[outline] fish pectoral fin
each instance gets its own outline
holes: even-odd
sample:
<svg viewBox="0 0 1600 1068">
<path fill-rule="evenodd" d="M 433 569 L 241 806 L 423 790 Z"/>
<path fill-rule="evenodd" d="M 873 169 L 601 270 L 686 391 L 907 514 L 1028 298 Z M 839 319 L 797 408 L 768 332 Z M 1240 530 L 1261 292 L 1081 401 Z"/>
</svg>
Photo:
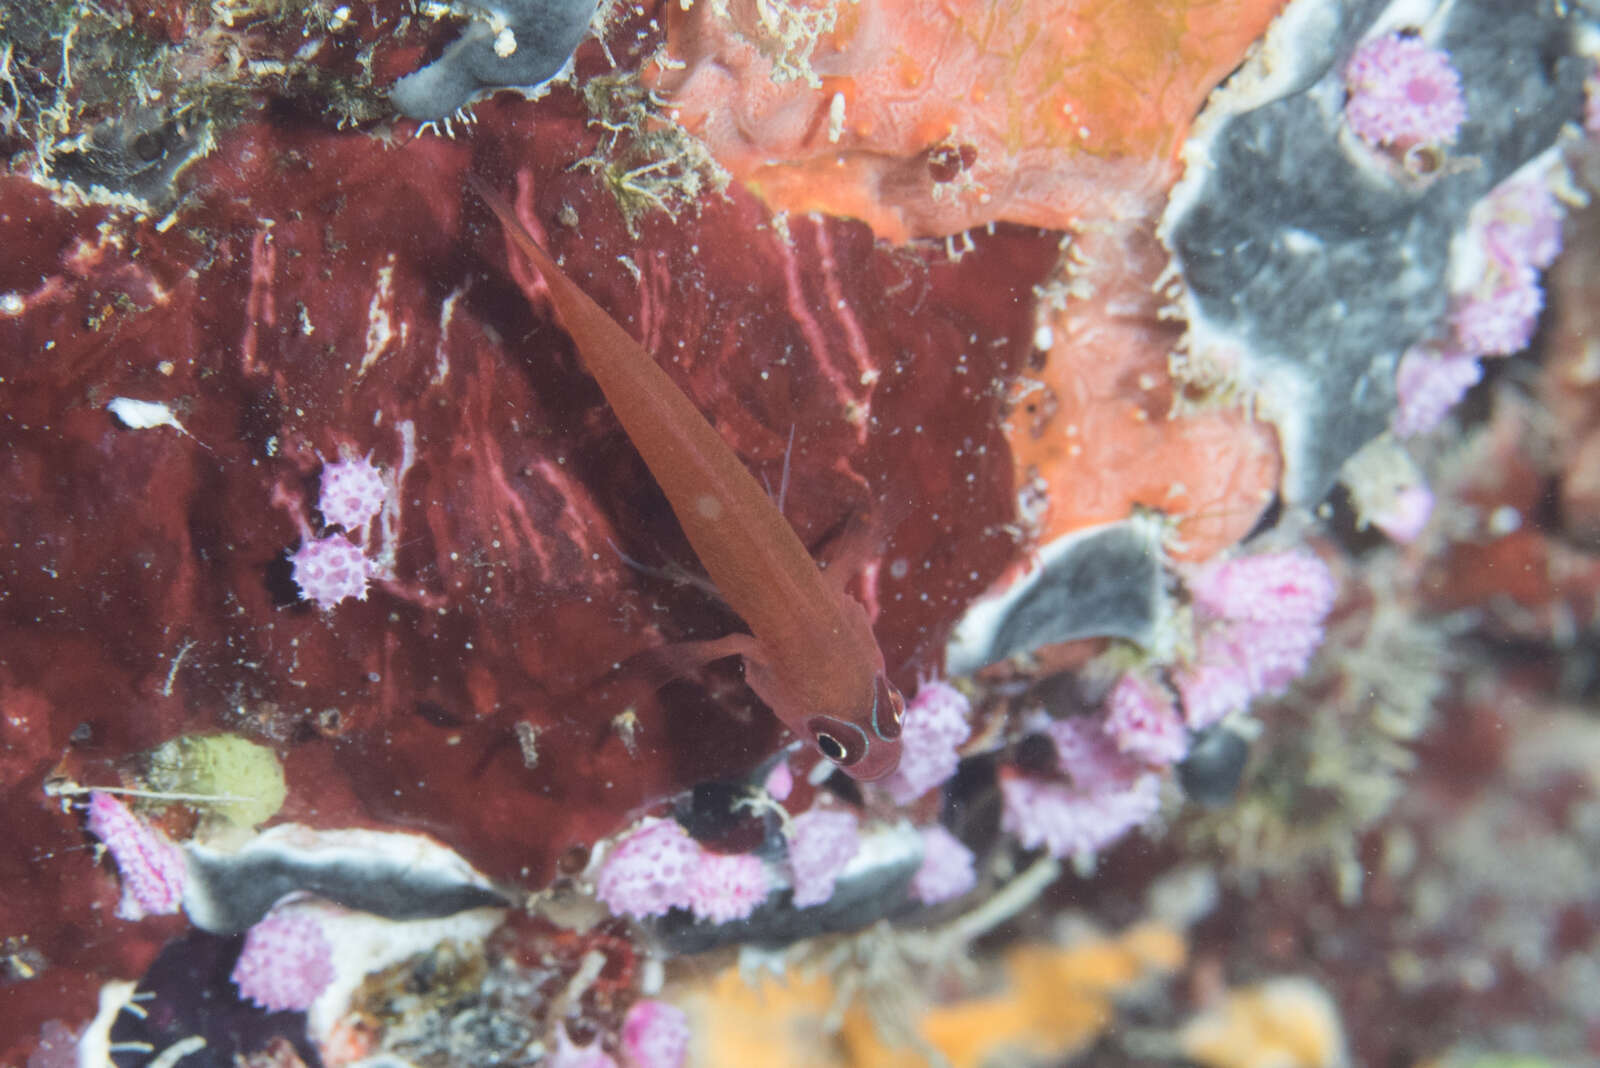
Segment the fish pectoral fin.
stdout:
<svg viewBox="0 0 1600 1068">
<path fill-rule="evenodd" d="M 871 561 L 886 551 L 892 532 L 915 510 L 912 501 L 876 501 L 853 510 L 827 532 L 820 544 L 814 544 L 811 548 L 830 587 L 843 597 L 849 581 Z"/>
<path fill-rule="evenodd" d="M 725 606 L 725 600 L 712 580 L 691 571 L 682 564 L 671 562 L 663 566 L 654 566 L 635 559 L 627 555 L 613 542 L 607 539 L 607 543 L 616 554 L 619 560 L 631 569 L 641 574 L 666 581 L 676 585 L 687 585 L 699 590 Z"/>
<path fill-rule="evenodd" d="M 646 678 L 657 688 L 675 679 L 689 677 L 710 663 L 733 656 L 741 656 L 748 663 L 764 663 L 766 658 L 758 640 L 750 634 L 736 632 L 711 640 L 672 643 L 644 650 L 629 657 L 620 670 L 630 676 Z"/>
</svg>

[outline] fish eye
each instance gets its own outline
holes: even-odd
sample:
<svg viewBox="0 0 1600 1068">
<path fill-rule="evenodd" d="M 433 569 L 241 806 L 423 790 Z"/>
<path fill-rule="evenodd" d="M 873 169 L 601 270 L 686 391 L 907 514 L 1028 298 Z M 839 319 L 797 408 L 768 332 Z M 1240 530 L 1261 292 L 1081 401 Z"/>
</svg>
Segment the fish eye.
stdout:
<svg viewBox="0 0 1600 1068">
<path fill-rule="evenodd" d="M 900 737 L 904 706 L 904 699 L 896 687 L 880 672 L 875 677 L 871 721 L 874 732 L 884 741 L 892 741 Z"/>
<path fill-rule="evenodd" d="M 819 732 L 816 736 L 816 743 L 818 747 L 827 758 L 835 762 L 842 761 L 845 755 L 844 746 L 832 736 L 824 732 Z"/>
<path fill-rule="evenodd" d="M 819 750 L 831 761 L 845 767 L 853 766 L 866 756 L 869 745 L 865 732 L 853 724 L 827 717 L 817 716 L 808 721 L 807 726 L 812 735 Z"/>
</svg>

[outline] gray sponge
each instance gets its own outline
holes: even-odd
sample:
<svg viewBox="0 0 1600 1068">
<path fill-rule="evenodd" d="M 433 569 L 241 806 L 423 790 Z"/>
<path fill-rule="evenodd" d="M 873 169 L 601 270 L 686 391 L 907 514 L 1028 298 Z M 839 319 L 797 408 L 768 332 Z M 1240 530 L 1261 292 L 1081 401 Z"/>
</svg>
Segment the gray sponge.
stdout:
<svg viewBox="0 0 1600 1068">
<path fill-rule="evenodd" d="M 391 90 L 391 101 L 402 115 L 425 122 L 443 122 L 479 98 L 502 88 L 533 90 L 560 74 L 586 33 L 597 6 L 597 0 L 496 0 L 492 3 L 463 3 L 456 7 L 472 15 L 470 24 L 437 61 L 399 80 Z"/>
<path fill-rule="evenodd" d="M 1482 0 L 1295 0 L 1254 66 L 1218 94 L 1188 148 L 1189 173 L 1172 198 L 1162 230 L 1181 272 L 1191 353 L 1215 350 L 1240 363 L 1266 414 L 1277 426 L 1285 457 L 1283 496 L 1290 505 L 1312 505 L 1328 491 L 1346 460 L 1387 426 L 1396 403 L 1395 367 L 1404 349 L 1435 332 L 1447 311 L 1446 275 L 1451 238 L 1465 226 L 1469 211 L 1489 190 L 1552 144 L 1583 107 L 1583 80 L 1591 65 L 1577 50 L 1581 20 L 1561 4 Z M 1404 26 L 1404 14 L 1438 23 L 1437 44 L 1448 51 L 1464 85 L 1468 117 L 1440 173 L 1430 181 L 1407 182 L 1365 163 L 1359 143 L 1342 134 L 1343 66 L 1372 25 Z"/>
</svg>

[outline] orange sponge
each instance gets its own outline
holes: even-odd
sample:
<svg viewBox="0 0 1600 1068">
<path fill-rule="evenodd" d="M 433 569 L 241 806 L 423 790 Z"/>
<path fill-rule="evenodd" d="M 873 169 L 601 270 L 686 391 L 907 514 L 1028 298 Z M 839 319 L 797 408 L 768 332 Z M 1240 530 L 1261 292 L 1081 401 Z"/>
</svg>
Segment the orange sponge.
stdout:
<svg viewBox="0 0 1600 1068">
<path fill-rule="evenodd" d="M 1088 218 L 1140 215 L 1175 179 L 1177 151 L 1206 94 L 1233 68 L 1281 7 L 1282 0 L 952 0 L 932 6 L 919 0 L 707 0 L 668 6 L 668 51 L 645 76 L 666 98 L 678 121 L 704 140 L 720 162 L 779 211 L 818 211 L 861 218 L 887 240 L 950 235 L 987 222 L 1007 221 L 1061 229 Z"/>
</svg>

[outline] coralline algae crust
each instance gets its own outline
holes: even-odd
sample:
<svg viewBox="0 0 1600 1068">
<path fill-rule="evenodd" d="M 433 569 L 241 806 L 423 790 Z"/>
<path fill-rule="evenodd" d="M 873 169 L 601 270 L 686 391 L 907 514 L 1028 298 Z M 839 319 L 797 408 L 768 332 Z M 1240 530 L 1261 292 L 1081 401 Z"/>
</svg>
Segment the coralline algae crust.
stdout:
<svg viewBox="0 0 1600 1068">
<path fill-rule="evenodd" d="M 1345 461 L 1387 426 L 1395 406 L 1395 369 L 1401 352 L 1438 329 L 1447 311 L 1450 242 L 1484 194 L 1549 146 L 1581 111 L 1586 61 L 1576 54 L 1576 19 L 1545 5 L 1511 9 L 1480 0 L 1433 8 L 1424 4 L 1296 0 L 1249 67 L 1217 93 L 1185 151 L 1186 176 L 1174 192 L 1161 228 L 1184 283 L 1178 300 L 1190 327 L 1179 368 L 1219 364 L 1238 383 L 1254 389 L 1262 411 L 1278 428 L 1285 461 L 1282 494 L 1291 504 L 1313 504 L 1331 487 Z M 1376 33 L 1415 29 L 1450 56 L 1465 90 L 1467 119 L 1433 173 L 1412 177 L 1351 135 L 1344 120 L 1345 64 L 1359 44 Z"/>
</svg>

